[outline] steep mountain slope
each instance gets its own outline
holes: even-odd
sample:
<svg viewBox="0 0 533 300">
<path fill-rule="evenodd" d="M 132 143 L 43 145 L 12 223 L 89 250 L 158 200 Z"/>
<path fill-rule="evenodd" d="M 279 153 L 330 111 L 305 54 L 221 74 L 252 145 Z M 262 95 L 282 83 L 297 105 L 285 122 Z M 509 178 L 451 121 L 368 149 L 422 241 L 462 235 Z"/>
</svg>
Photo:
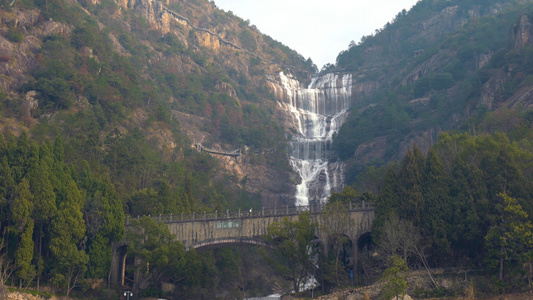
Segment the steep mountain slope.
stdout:
<svg viewBox="0 0 533 300">
<path fill-rule="evenodd" d="M 39 1 L 25 0 L 2 3 L 0 46 L 1 127 L 4 132 L 20 133 L 24 129 L 40 142 L 62 135 L 69 146 L 68 159 L 75 165 L 86 159 L 93 169 L 108 170 L 122 196 L 126 199 L 136 191 L 156 187 L 161 180 L 168 181 L 180 198 L 195 198 L 191 207 L 210 209 L 227 207 L 287 204 L 294 193 L 295 182 L 287 158 L 286 146 L 287 140 L 281 126 L 285 117 L 280 113 L 265 76 L 290 68 L 293 73 L 307 81 L 317 68 L 310 61 L 252 27 L 244 20 L 220 10 L 208 1 L 116 1 Z M 196 142 L 205 148 L 229 152 L 239 148 L 242 154 L 237 159 L 219 155 L 205 155 L 191 149 Z M 126 201 L 127 212 L 134 214 L 143 210 L 132 204 Z"/>
<path fill-rule="evenodd" d="M 361 87 L 356 93 L 355 108 L 334 141 L 334 148 L 340 158 L 348 162 L 347 182 L 351 184 L 366 165 L 375 164 L 380 165 L 388 161 L 401 159 L 415 142 L 425 152 L 436 141 L 438 134 L 444 130 L 465 129 L 480 132 L 485 130 L 484 120 L 489 112 L 505 109 L 515 109 L 519 112 L 530 107 L 529 91 L 532 83 L 527 78 L 532 75 L 529 65 L 531 44 L 530 15 L 533 10 L 532 1 L 443 1 L 425 0 L 419 2 L 409 11 L 400 12 L 392 23 L 379 30 L 373 35 L 364 37 L 359 44 L 352 43 L 349 50 L 339 53 L 336 66 L 329 66 L 328 71 L 350 72 Z"/>
</svg>

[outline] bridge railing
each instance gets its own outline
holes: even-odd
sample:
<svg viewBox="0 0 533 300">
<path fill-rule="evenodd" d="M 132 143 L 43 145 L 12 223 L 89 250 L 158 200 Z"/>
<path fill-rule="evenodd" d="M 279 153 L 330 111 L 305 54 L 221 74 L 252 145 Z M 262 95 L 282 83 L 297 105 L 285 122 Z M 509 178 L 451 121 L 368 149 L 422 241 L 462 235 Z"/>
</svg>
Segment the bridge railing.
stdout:
<svg viewBox="0 0 533 300">
<path fill-rule="evenodd" d="M 163 223 L 184 222 L 210 220 L 231 219 L 235 219 L 259 217 L 293 215 L 308 211 L 312 214 L 317 214 L 322 212 L 326 208 L 327 204 L 316 204 L 318 205 L 298 206 L 288 206 L 288 205 L 280 207 L 255 209 L 231 211 L 198 212 L 187 214 L 182 213 L 177 215 L 168 215 L 148 216 L 158 222 Z M 345 205 L 346 209 L 350 211 L 373 209 L 374 207 L 373 203 L 368 204 L 363 201 L 359 202 L 351 202 Z M 140 216 L 132 218 L 129 214 L 126 218 L 126 225 L 129 225 L 131 220 L 140 218 Z"/>
</svg>

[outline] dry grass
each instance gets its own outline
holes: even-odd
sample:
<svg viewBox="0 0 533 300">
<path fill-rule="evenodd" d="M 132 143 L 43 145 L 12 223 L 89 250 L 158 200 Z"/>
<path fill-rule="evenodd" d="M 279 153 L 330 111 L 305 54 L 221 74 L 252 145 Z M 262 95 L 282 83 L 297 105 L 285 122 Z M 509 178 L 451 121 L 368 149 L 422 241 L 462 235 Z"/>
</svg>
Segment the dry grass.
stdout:
<svg viewBox="0 0 533 300">
<path fill-rule="evenodd" d="M 475 294 L 474 285 L 472 281 L 471 281 L 469 285 L 465 288 L 465 292 L 464 292 L 466 300 L 471 300 L 475 299 Z"/>
</svg>

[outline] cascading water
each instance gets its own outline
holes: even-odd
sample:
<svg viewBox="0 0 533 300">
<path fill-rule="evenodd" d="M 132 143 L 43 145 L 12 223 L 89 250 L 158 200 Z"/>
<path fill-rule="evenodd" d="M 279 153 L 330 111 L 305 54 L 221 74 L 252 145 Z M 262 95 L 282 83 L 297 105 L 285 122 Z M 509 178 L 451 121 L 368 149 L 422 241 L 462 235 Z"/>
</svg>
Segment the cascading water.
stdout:
<svg viewBox="0 0 533 300">
<path fill-rule="evenodd" d="M 274 85 L 278 98 L 283 100 L 278 104 L 291 115 L 295 133 L 290 144 L 291 164 L 294 169 L 302 177 L 302 182 L 297 186 L 296 199 L 296 205 L 307 205 L 312 201 L 324 202 L 330 194 L 331 190 L 342 186 L 342 163 L 329 163 L 333 135 L 337 132 L 344 121 L 347 111 L 351 105 L 352 77 L 350 73 L 342 75 L 330 73 L 320 77 L 313 78 L 308 88 L 301 88 L 299 82 L 281 72 Z"/>
</svg>

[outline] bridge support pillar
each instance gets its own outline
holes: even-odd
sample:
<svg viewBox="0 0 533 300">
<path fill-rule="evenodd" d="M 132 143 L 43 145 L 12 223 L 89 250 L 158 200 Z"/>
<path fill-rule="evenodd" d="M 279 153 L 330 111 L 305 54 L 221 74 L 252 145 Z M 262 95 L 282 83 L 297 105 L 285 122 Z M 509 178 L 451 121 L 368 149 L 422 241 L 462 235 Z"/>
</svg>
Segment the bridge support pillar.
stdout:
<svg viewBox="0 0 533 300">
<path fill-rule="evenodd" d="M 360 252 L 359 254 L 358 240 L 357 238 L 353 239 L 350 236 L 350 239 L 352 239 L 352 244 L 353 258 L 352 267 L 354 279 L 355 281 L 357 278 L 357 273 L 358 275 L 357 269 L 359 258 Z"/>
<path fill-rule="evenodd" d="M 141 266 L 146 263 L 140 258 L 136 256 L 134 259 L 135 270 L 134 272 L 133 289 L 136 293 L 137 292 L 146 288 L 145 283 L 143 280 L 145 270 L 146 269 Z"/>
<path fill-rule="evenodd" d="M 127 248 L 126 244 L 113 249 L 111 264 L 110 272 L 108 277 L 109 285 L 113 287 L 124 286 L 124 279 L 126 264 Z"/>
</svg>

